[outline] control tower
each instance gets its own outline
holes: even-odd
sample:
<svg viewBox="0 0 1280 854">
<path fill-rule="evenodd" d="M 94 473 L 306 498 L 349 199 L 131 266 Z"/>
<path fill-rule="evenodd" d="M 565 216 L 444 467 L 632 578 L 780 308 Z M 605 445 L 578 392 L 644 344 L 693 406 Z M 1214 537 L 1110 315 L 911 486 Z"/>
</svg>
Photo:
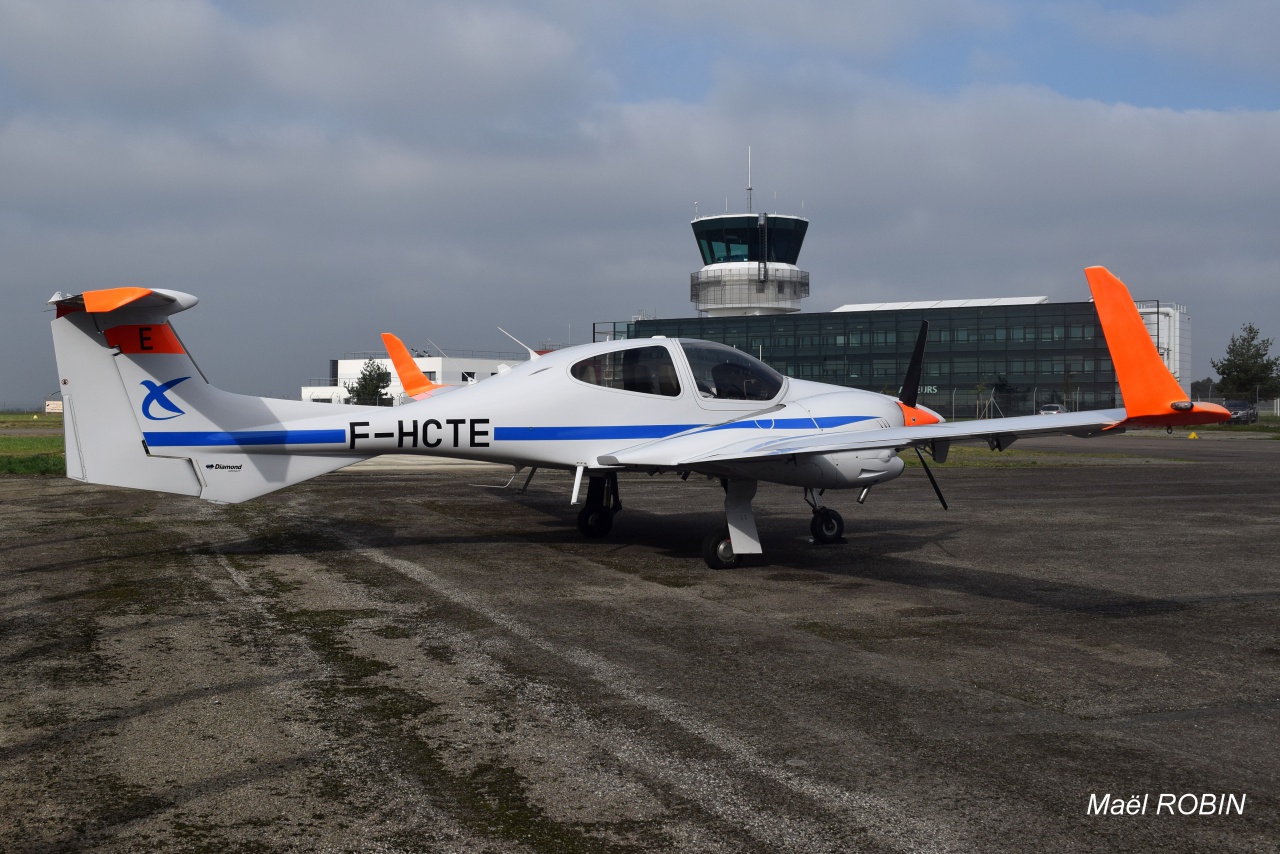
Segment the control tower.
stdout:
<svg viewBox="0 0 1280 854">
<path fill-rule="evenodd" d="M 772 315 L 800 311 L 799 301 L 809 296 L 809 273 L 797 268 L 796 264 L 809 221 L 799 217 L 760 213 L 718 215 L 695 218 L 691 224 L 704 264 L 703 268 L 691 275 L 691 299 L 699 311 L 714 317 L 740 315 Z"/>
</svg>

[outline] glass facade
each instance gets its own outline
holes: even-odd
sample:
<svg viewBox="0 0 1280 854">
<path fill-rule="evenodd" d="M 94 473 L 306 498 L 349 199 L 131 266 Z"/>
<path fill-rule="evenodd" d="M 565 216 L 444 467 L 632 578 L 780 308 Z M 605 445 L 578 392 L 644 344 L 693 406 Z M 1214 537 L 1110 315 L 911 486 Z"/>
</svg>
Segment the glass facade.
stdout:
<svg viewBox="0 0 1280 854">
<path fill-rule="evenodd" d="M 1104 408 L 1121 405 L 1115 374 L 1093 303 L 1072 302 L 962 308 L 940 308 L 782 315 L 652 319 L 596 324 L 595 340 L 661 336 L 713 340 L 748 352 L 788 376 L 896 395 L 905 374 L 922 319 L 931 322 L 923 367 L 919 402 L 950 418 L 1011 416 L 1035 413 L 1042 404 L 1057 403 L 1070 410 Z"/>
<path fill-rule="evenodd" d="M 807 230 L 808 222 L 800 218 L 762 214 L 746 214 L 708 217 L 692 221 L 692 227 L 704 265 L 731 262 L 770 261 L 795 265 Z"/>
</svg>

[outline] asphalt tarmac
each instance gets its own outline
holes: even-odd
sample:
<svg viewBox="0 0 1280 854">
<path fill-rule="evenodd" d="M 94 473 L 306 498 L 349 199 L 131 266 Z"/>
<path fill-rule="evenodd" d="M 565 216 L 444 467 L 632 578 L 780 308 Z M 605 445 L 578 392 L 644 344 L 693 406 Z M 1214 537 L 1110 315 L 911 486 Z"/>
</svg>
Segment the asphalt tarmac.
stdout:
<svg viewBox="0 0 1280 854">
<path fill-rule="evenodd" d="M 1280 440 L 1148 434 L 1102 440 L 1023 440 L 1005 455 L 974 451 L 934 469 L 952 509 L 943 512 L 918 466 L 857 505 L 852 494 L 826 494 L 847 521 L 844 544 L 812 545 L 800 489 L 762 485 L 755 504 L 766 554 L 730 572 L 706 569 L 699 548 L 723 501 L 718 482 L 632 475 L 621 478 L 623 508 L 607 540 L 578 537 L 566 474 L 541 472 L 524 495 L 500 468 L 402 466 L 398 459 L 337 473 L 243 505 L 226 506 L 39 477 L 0 477 L 0 851 L 50 851 L 1274 851 L 1280 835 Z"/>
</svg>

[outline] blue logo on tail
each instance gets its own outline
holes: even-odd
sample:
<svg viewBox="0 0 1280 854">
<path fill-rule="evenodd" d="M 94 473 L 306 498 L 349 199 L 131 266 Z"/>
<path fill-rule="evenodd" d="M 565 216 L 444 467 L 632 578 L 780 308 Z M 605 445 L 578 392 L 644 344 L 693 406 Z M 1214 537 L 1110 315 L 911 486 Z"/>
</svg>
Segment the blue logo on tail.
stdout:
<svg viewBox="0 0 1280 854">
<path fill-rule="evenodd" d="M 178 378 L 159 385 L 147 379 L 140 383 L 149 391 L 141 405 L 141 411 L 144 417 L 150 420 L 167 420 L 183 415 L 185 411 L 181 409 L 166 397 L 166 392 L 178 384 L 190 378 L 190 376 Z M 162 409 L 174 414 L 168 415 L 151 415 L 151 404 L 158 404 Z"/>
</svg>

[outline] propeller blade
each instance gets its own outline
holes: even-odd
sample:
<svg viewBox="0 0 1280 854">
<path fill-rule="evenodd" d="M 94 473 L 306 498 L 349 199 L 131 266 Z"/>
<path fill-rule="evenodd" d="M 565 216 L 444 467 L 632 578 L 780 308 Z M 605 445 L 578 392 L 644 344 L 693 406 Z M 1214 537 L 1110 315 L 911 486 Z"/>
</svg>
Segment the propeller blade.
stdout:
<svg viewBox="0 0 1280 854">
<path fill-rule="evenodd" d="M 944 510 L 949 510 L 948 505 L 929 467 L 925 461 L 924 456 L 918 447 L 913 446 L 915 451 L 934 490 Z"/>
<path fill-rule="evenodd" d="M 924 352 L 927 341 L 929 321 L 923 320 L 921 326 L 905 378 L 898 397 L 899 401 L 907 406 L 914 407 L 917 402 Z"/>
</svg>

